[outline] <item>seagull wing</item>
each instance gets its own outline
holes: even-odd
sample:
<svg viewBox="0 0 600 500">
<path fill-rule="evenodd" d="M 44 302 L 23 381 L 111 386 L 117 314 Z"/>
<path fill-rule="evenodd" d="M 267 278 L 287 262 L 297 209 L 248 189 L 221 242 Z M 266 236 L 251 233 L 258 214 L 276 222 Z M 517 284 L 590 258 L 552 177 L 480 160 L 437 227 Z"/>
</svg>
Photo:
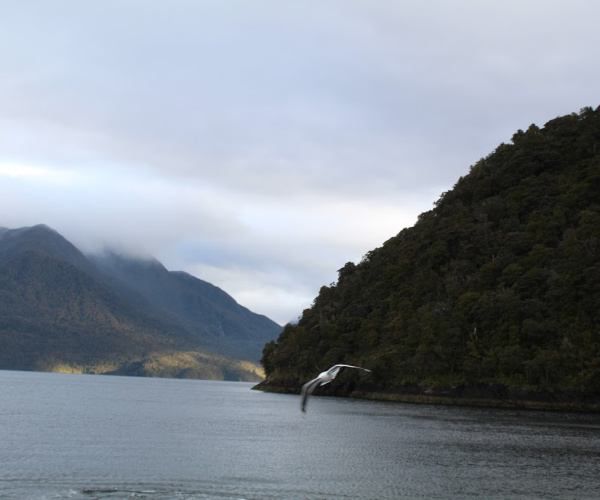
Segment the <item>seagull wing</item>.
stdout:
<svg viewBox="0 0 600 500">
<path fill-rule="evenodd" d="M 371 372 L 371 370 L 364 368 L 352 365 L 342 364 L 337 364 L 333 366 L 326 372 L 329 374 L 333 377 L 335 377 L 339 372 L 342 368 L 350 368 L 362 370 L 362 371 Z"/>
<path fill-rule="evenodd" d="M 316 387 L 320 385 L 321 380 L 318 376 L 317 378 L 311 380 L 306 383 L 302 386 L 301 393 L 302 398 L 301 401 L 301 409 L 304 413 L 306 410 L 306 405 L 308 396 L 312 394 Z"/>
</svg>

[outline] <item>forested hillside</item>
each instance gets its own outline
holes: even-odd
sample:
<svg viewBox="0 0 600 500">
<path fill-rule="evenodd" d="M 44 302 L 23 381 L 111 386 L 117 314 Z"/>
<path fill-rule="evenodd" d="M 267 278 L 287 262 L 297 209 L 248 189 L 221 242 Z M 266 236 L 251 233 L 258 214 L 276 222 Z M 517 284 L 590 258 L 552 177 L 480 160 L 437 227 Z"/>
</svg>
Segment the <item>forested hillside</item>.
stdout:
<svg viewBox="0 0 600 500">
<path fill-rule="evenodd" d="M 338 283 L 322 287 L 311 308 L 304 311 L 297 325 L 287 325 L 278 340 L 266 345 L 262 361 L 268 377 L 264 387 L 294 389 L 326 367 L 339 362 L 363 365 L 373 370 L 371 377 L 348 376 L 330 390 L 341 393 L 364 392 L 477 395 L 478 391 L 486 397 L 531 397 L 536 394 L 556 395 L 568 400 L 595 397 L 600 393 L 600 109 L 585 108 L 579 113 L 553 119 L 542 128 L 533 125 L 514 134 L 510 144 L 501 144 L 492 154 L 481 160 L 435 203 L 435 208 L 419 216 L 418 222 L 369 252 L 359 264 L 348 263 L 340 269 Z"/>
</svg>

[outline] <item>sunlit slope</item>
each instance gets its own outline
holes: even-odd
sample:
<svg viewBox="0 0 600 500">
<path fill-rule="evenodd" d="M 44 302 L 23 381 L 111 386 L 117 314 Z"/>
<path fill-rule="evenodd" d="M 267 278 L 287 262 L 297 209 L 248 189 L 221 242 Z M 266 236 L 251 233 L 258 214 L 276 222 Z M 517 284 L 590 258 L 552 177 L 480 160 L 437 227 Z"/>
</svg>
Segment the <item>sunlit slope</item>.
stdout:
<svg viewBox="0 0 600 500">
<path fill-rule="evenodd" d="M 348 376 L 332 389 L 341 393 L 362 392 L 468 395 L 487 397 L 529 397 L 533 394 L 558 394 L 567 399 L 591 397 L 600 393 L 600 109 L 587 108 L 578 113 L 554 119 L 540 129 L 534 125 L 513 135 L 511 144 L 501 144 L 492 154 L 476 163 L 454 188 L 441 196 L 431 211 L 422 214 L 414 227 L 408 228 L 367 254 L 359 264 L 348 263 L 339 270 L 338 284 L 322 287 L 311 308 L 305 310 L 297 326 L 287 325 L 278 340 L 265 346 L 263 361 L 267 376 L 266 387 L 293 389 L 333 363 L 347 362 L 373 369 L 372 377 Z"/>
</svg>

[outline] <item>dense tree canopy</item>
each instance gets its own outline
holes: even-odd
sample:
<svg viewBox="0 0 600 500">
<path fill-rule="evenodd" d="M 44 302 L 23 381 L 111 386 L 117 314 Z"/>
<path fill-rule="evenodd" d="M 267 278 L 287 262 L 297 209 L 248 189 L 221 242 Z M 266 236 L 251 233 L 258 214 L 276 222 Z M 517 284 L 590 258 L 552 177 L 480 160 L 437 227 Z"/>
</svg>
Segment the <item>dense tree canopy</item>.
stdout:
<svg viewBox="0 0 600 500">
<path fill-rule="evenodd" d="M 502 144 L 491 154 L 471 167 L 469 174 L 459 179 L 453 189 L 443 194 L 431 210 L 420 215 L 417 223 L 368 253 L 359 264 L 348 263 L 340 269 L 337 284 L 322 287 L 311 308 L 304 311 L 297 325 L 287 325 L 278 340 L 265 345 L 263 360 L 268 385 L 294 387 L 331 364 L 345 362 L 373 368 L 372 377 L 354 381 L 365 390 L 397 392 L 409 386 L 442 387 L 491 383 L 510 388 L 591 394 L 600 392 L 600 109 L 584 108 L 579 113 L 556 118 L 540 129 L 534 125 L 513 135 L 511 144 Z"/>
</svg>

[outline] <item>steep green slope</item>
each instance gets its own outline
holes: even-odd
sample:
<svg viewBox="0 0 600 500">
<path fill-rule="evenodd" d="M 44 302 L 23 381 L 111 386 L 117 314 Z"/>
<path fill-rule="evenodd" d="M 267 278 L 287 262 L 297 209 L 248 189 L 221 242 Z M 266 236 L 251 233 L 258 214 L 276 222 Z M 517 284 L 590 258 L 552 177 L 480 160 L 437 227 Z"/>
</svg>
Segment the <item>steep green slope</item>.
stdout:
<svg viewBox="0 0 600 500">
<path fill-rule="evenodd" d="M 287 325 L 278 340 L 265 345 L 263 361 L 268 380 L 263 387 L 293 389 L 322 369 L 340 361 L 373 368 L 372 377 L 348 376 L 330 390 L 344 393 L 354 391 L 516 398 L 528 398 L 551 394 L 572 401 L 600 394 L 600 109 L 587 108 L 578 113 L 554 119 L 541 129 L 533 125 L 525 132 L 517 131 L 510 144 L 501 144 L 496 151 L 473 166 L 470 172 L 436 202 L 434 209 L 421 215 L 417 223 L 368 253 L 358 265 L 349 263 L 339 270 L 338 284 L 322 287 L 311 308 L 305 310 L 297 326 Z"/>
</svg>

